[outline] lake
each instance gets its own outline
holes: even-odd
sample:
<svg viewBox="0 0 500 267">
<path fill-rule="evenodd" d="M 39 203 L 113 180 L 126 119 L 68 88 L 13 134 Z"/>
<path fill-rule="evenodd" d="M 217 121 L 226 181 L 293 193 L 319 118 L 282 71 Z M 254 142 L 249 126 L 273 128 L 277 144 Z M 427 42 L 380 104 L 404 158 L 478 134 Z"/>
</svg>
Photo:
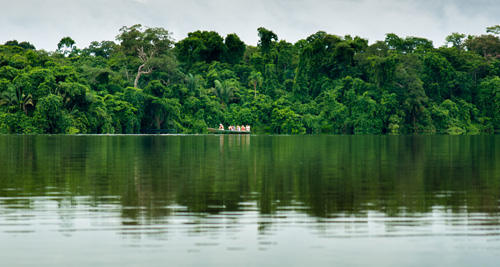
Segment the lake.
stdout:
<svg viewBox="0 0 500 267">
<path fill-rule="evenodd" d="M 2 266 L 497 266 L 500 252 L 500 136 L 318 136 L 208 135 L 94 136 L 34 136 L 9 135 L 0 137 L 0 261 Z"/>
</svg>

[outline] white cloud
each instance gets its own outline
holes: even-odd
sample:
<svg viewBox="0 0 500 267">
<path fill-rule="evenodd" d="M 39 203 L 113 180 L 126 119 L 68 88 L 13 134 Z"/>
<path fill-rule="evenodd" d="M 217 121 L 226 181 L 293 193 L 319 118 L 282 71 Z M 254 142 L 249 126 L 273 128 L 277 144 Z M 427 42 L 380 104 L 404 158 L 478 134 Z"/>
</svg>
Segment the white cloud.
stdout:
<svg viewBox="0 0 500 267">
<path fill-rule="evenodd" d="M 385 34 L 392 32 L 402 36 L 416 36 L 431 39 L 437 47 L 442 44 L 445 37 L 453 32 L 477 35 L 485 33 L 485 28 L 497 24 L 497 15 L 500 10 L 500 2 L 491 0 L 320 0 L 151 0 L 88 0 L 84 1 L 50 0 L 19 0 L 15 1 L 3 1 L 0 19 L 0 44 L 9 40 L 28 41 L 41 49 L 54 50 L 62 37 L 69 36 L 75 40 L 78 47 L 82 48 L 88 46 L 91 41 L 114 40 L 121 27 L 137 24 L 154 27 L 162 27 L 172 32 L 175 39 L 180 40 L 186 37 L 187 33 L 198 30 L 213 30 L 224 36 L 230 33 L 235 33 L 247 44 L 256 45 L 258 40 L 257 27 L 264 27 L 275 32 L 279 38 L 292 42 L 305 38 L 319 30 L 338 35 L 357 35 L 368 39 L 372 42 L 385 39 Z"/>
</svg>

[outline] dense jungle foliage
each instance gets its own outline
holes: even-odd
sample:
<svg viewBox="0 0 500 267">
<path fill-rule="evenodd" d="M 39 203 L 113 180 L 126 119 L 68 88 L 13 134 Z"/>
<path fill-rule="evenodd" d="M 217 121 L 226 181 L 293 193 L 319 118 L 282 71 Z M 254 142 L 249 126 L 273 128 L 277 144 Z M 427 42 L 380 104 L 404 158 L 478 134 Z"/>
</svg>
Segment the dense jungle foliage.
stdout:
<svg viewBox="0 0 500 267">
<path fill-rule="evenodd" d="M 120 29 L 115 41 L 92 42 L 88 48 L 79 49 L 70 37 L 61 38 L 54 53 L 37 49 L 28 42 L 10 41 L 0 46 L 0 133 L 99 134 L 140 133 L 142 129 L 172 129 L 185 133 L 203 133 L 219 124 L 250 124 L 253 132 L 286 134 L 307 133 L 381 134 L 416 133 L 460 133 L 497 132 L 500 128 L 500 26 L 489 27 L 484 35 L 470 37 L 455 32 L 446 38 L 447 46 L 435 48 L 431 40 L 415 37 L 400 37 L 394 34 L 387 34 L 386 39 L 369 45 L 368 40 L 360 37 L 339 36 L 320 31 L 293 44 L 279 39 L 275 33 L 265 28 L 258 28 L 259 43 L 255 46 L 246 45 L 236 34 L 229 34 L 224 38 L 216 32 L 200 31 L 189 33 L 185 39 L 175 42 L 167 30 L 134 25 Z"/>
</svg>

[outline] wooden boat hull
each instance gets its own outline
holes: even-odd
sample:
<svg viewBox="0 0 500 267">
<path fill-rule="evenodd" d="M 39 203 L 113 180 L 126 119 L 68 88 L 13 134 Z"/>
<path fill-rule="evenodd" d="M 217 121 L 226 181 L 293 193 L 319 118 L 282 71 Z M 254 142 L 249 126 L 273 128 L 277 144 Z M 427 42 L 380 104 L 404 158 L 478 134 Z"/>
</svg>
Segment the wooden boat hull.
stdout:
<svg viewBox="0 0 500 267">
<path fill-rule="evenodd" d="M 208 131 L 215 134 L 249 134 L 252 132 L 250 131 L 234 131 L 224 130 L 220 130 L 213 128 L 208 128 Z"/>
</svg>

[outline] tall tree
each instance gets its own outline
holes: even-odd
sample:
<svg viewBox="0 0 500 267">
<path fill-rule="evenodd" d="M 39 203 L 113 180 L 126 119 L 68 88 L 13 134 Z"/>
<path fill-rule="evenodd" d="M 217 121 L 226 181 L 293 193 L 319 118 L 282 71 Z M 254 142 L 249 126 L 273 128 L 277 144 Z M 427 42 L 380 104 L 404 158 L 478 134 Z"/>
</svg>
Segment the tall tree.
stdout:
<svg viewBox="0 0 500 267">
<path fill-rule="evenodd" d="M 196 62 L 203 62 L 210 63 L 214 61 L 222 61 L 225 49 L 224 40 L 217 32 L 211 31 L 198 31 L 194 32 L 188 33 L 188 37 L 176 43 L 175 48 L 177 56 L 181 62 L 186 63 L 188 69 Z"/>
<path fill-rule="evenodd" d="M 473 36 L 469 36 L 465 43 L 466 47 L 467 45 L 468 50 L 473 51 L 485 57 L 495 57 L 500 55 L 500 38 L 494 35 L 488 34 L 489 35 Z"/>
<path fill-rule="evenodd" d="M 463 50 L 464 44 L 465 34 L 462 34 L 455 32 L 445 38 L 447 44 L 450 44 L 460 50 Z"/>
<path fill-rule="evenodd" d="M 170 53 L 173 43 L 170 32 L 162 28 L 151 28 L 147 27 L 144 31 L 139 23 L 130 27 L 125 26 L 120 29 L 120 33 L 116 38 L 120 41 L 125 55 L 137 57 L 141 63 L 137 70 L 137 73 L 134 82 L 134 87 L 138 88 L 138 83 L 141 75 L 151 74 L 155 70 L 164 65 L 165 61 L 173 58 Z"/>
<path fill-rule="evenodd" d="M 69 37 L 65 37 L 61 39 L 57 46 L 59 46 L 58 47 L 57 51 L 63 53 L 64 55 L 68 55 L 73 52 L 76 47 L 73 45 L 75 45 L 75 41 L 71 38 Z"/>
<path fill-rule="evenodd" d="M 109 58 L 112 52 L 116 49 L 116 45 L 114 42 L 110 41 L 101 41 L 103 42 L 92 41 L 88 48 L 83 49 L 83 52 L 90 55 L 98 57 Z"/>
<path fill-rule="evenodd" d="M 235 34 L 228 34 L 226 37 L 224 42 L 225 46 L 224 61 L 230 64 L 236 64 L 240 62 L 242 60 L 244 52 L 245 52 L 246 46 L 243 41 L 241 41 L 239 37 Z"/>
<path fill-rule="evenodd" d="M 388 33 L 390 34 L 386 34 L 386 38 L 385 40 L 390 49 L 394 50 L 401 53 L 411 53 L 416 50 L 425 51 L 433 49 L 433 44 L 430 40 L 423 38 L 410 36 L 405 38 L 402 38 L 393 33 Z"/>
<path fill-rule="evenodd" d="M 273 32 L 262 27 L 258 28 L 258 35 L 260 39 L 258 43 L 258 45 L 261 49 L 264 55 L 270 52 L 273 46 L 278 40 L 278 36 Z"/>
<path fill-rule="evenodd" d="M 262 85 L 263 81 L 263 77 L 261 73 L 260 72 L 252 71 L 249 77 L 248 78 L 249 85 L 252 85 L 254 89 L 255 95 L 255 99 L 256 97 L 256 91 L 257 85 L 260 86 Z"/>
</svg>

